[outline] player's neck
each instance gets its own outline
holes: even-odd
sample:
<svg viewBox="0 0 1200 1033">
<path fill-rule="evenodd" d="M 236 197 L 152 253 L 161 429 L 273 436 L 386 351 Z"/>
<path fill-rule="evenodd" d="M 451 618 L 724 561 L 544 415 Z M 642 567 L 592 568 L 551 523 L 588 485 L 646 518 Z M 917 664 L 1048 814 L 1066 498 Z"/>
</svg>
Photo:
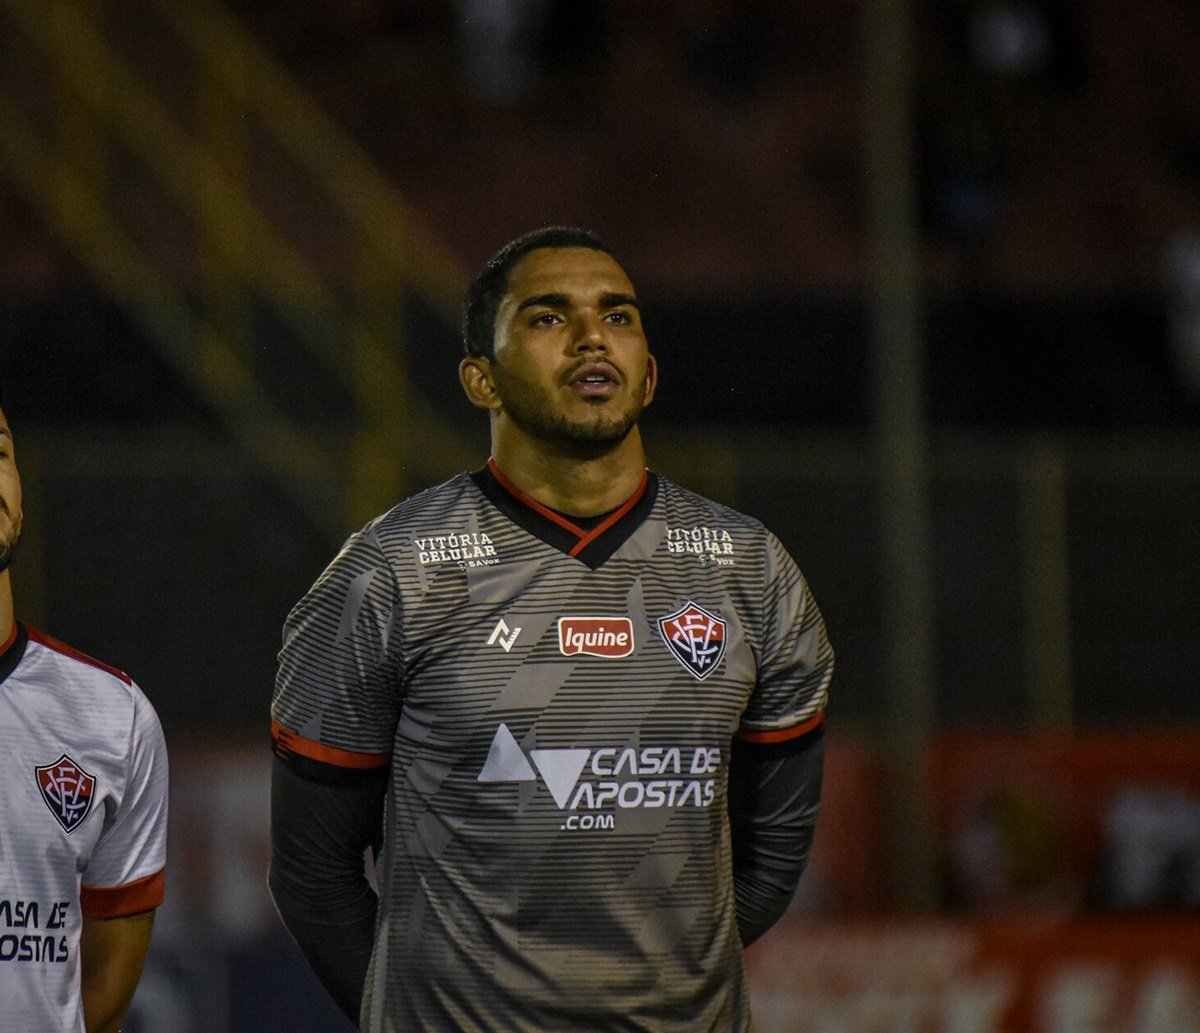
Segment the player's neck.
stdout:
<svg viewBox="0 0 1200 1033">
<path fill-rule="evenodd" d="M 616 448 L 602 456 L 586 459 L 540 447 L 522 447 L 515 442 L 493 439 L 493 458 L 502 475 L 524 493 L 544 505 L 559 512 L 577 516 L 591 516 L 616 509 L 634 494 L 641 484 L 645 469 L 645 456 L 637 427 Z"/>
<path fill-rule="evenodd" d="M 0 643 L 6 641 L 12 629 L 14 621 L 14 606 L 9 570 L 4 570 L 0 575 Z"/>
</svg>

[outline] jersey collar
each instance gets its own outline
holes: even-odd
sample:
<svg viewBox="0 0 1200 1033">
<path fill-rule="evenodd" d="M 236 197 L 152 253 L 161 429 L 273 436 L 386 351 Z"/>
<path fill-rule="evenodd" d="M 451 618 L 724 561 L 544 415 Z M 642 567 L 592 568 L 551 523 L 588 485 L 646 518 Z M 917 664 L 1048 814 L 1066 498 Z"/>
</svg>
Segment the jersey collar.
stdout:
<svg viewBox="0 0 1200 1033">
<path fill-rule="evenodd" d="M 473 481 L 490 501 L 516 524 L 553 547 L 595 569 L 601 565 L 626 541 L 648 516 L 657 493 L 657 476 L 646 469 L 637 489 L 625 502 L 610 512 L 590 517 L 573 516 L 551 509 L 525 493 L 506 477 L 492 457 L 485 467 L 470 474 Z"/>
</svg>

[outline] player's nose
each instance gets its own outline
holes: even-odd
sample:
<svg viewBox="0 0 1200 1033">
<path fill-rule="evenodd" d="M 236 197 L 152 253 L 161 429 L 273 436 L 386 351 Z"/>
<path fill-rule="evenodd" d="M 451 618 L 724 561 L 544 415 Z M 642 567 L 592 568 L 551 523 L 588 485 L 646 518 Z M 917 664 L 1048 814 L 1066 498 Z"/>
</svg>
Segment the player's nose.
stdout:
<svg viewBox="0 0 1200 1033">
<path fill-rule="evenodd" d="M 580 313 L 574 321 L 573 346 L 576 351 L 602 350 L 607 351 L 608 343 L 604 323 L 597 314 L 585 313 Z"/>
</svg>

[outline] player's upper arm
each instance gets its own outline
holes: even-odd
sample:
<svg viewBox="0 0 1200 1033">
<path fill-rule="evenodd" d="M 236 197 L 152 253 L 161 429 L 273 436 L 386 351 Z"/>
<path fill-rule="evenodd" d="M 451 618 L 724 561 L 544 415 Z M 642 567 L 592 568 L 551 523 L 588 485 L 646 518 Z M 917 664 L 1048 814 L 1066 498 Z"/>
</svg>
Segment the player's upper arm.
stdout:
<svg viewBox="0 0 1200 1033">
<path fill-rule="evenodd" d="M 768 532 L 763 567 L 763 627 L 759 650 L 756 684 L 741 719 L 738 737 L 744 741 L 770 743 L 805 736 L 822 722 L 835 660 L 824 621 L 805 578 L 779 541 Z"/>
<path fill-rule="evenodd" d="M 81 877 L 81 910 L 86 919 L 115 919 L 143 913 L 157 907 L 163 901 L 168 807 L 168 760 L 161 726 L 150 702 L 135 685 L 133 689 L 133 718 L 124 783 L 118 807 L 105 819 L 105 827 Z"/>
<path fill-rule="evenodd" d="M 357 757 L 376 757 L 390 752 L 401 703 L 399 689 L 401 682 L 399 601 L 394 572 L 370 528 L 352 537 L 287 617 L 271 709 L 275 728 L 296 736 L 297 744 L 311 743 L 330 752 L 312 759 L 337 765 Z M 289 749 L 278 754 L 286 760 L 301 750 Z"/>
</svg>

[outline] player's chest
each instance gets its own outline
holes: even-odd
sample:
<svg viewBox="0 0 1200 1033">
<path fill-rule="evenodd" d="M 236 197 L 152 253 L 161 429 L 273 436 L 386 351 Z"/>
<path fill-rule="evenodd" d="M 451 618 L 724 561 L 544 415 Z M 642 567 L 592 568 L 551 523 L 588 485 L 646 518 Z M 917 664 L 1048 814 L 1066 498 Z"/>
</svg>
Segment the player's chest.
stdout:
<svg viewBox="0 0 1200 1033">
<path fill-rule="evenodd" d="M 655 550 L 615 557 L 595 571 L 567 557 L 542 550 L 518 562 L 500 562 L 460 572 L 437 590 L 411 593 L 405 600 L 405 708 L 434 722 L 483 714 L 508 720 L 536 719 L 543 728 L 592 722 L 641 728 L 658 722 L 673 729 L 694 728 L 706 735 L 732 733 L 754 682 L 757 666 L 748 591 L 735 571 L 714 563 L 712 555 L 672 550 L 660 542 Z"/>
<path fill-rule="evenodd" d="M 122 756 L 96 736 L 86 714 L 67 707 L 46 705 L 45 695 L 32 686 L 14 684 L 11 678 L 0 695 L 0 812 L 5 820 L 5 853 L 23 852 L 38 863 L 70 864 L 68 872 L 84 866 L 103 831 L 106 811 L 120 790 L 123 767 Z"/>
</svg>

